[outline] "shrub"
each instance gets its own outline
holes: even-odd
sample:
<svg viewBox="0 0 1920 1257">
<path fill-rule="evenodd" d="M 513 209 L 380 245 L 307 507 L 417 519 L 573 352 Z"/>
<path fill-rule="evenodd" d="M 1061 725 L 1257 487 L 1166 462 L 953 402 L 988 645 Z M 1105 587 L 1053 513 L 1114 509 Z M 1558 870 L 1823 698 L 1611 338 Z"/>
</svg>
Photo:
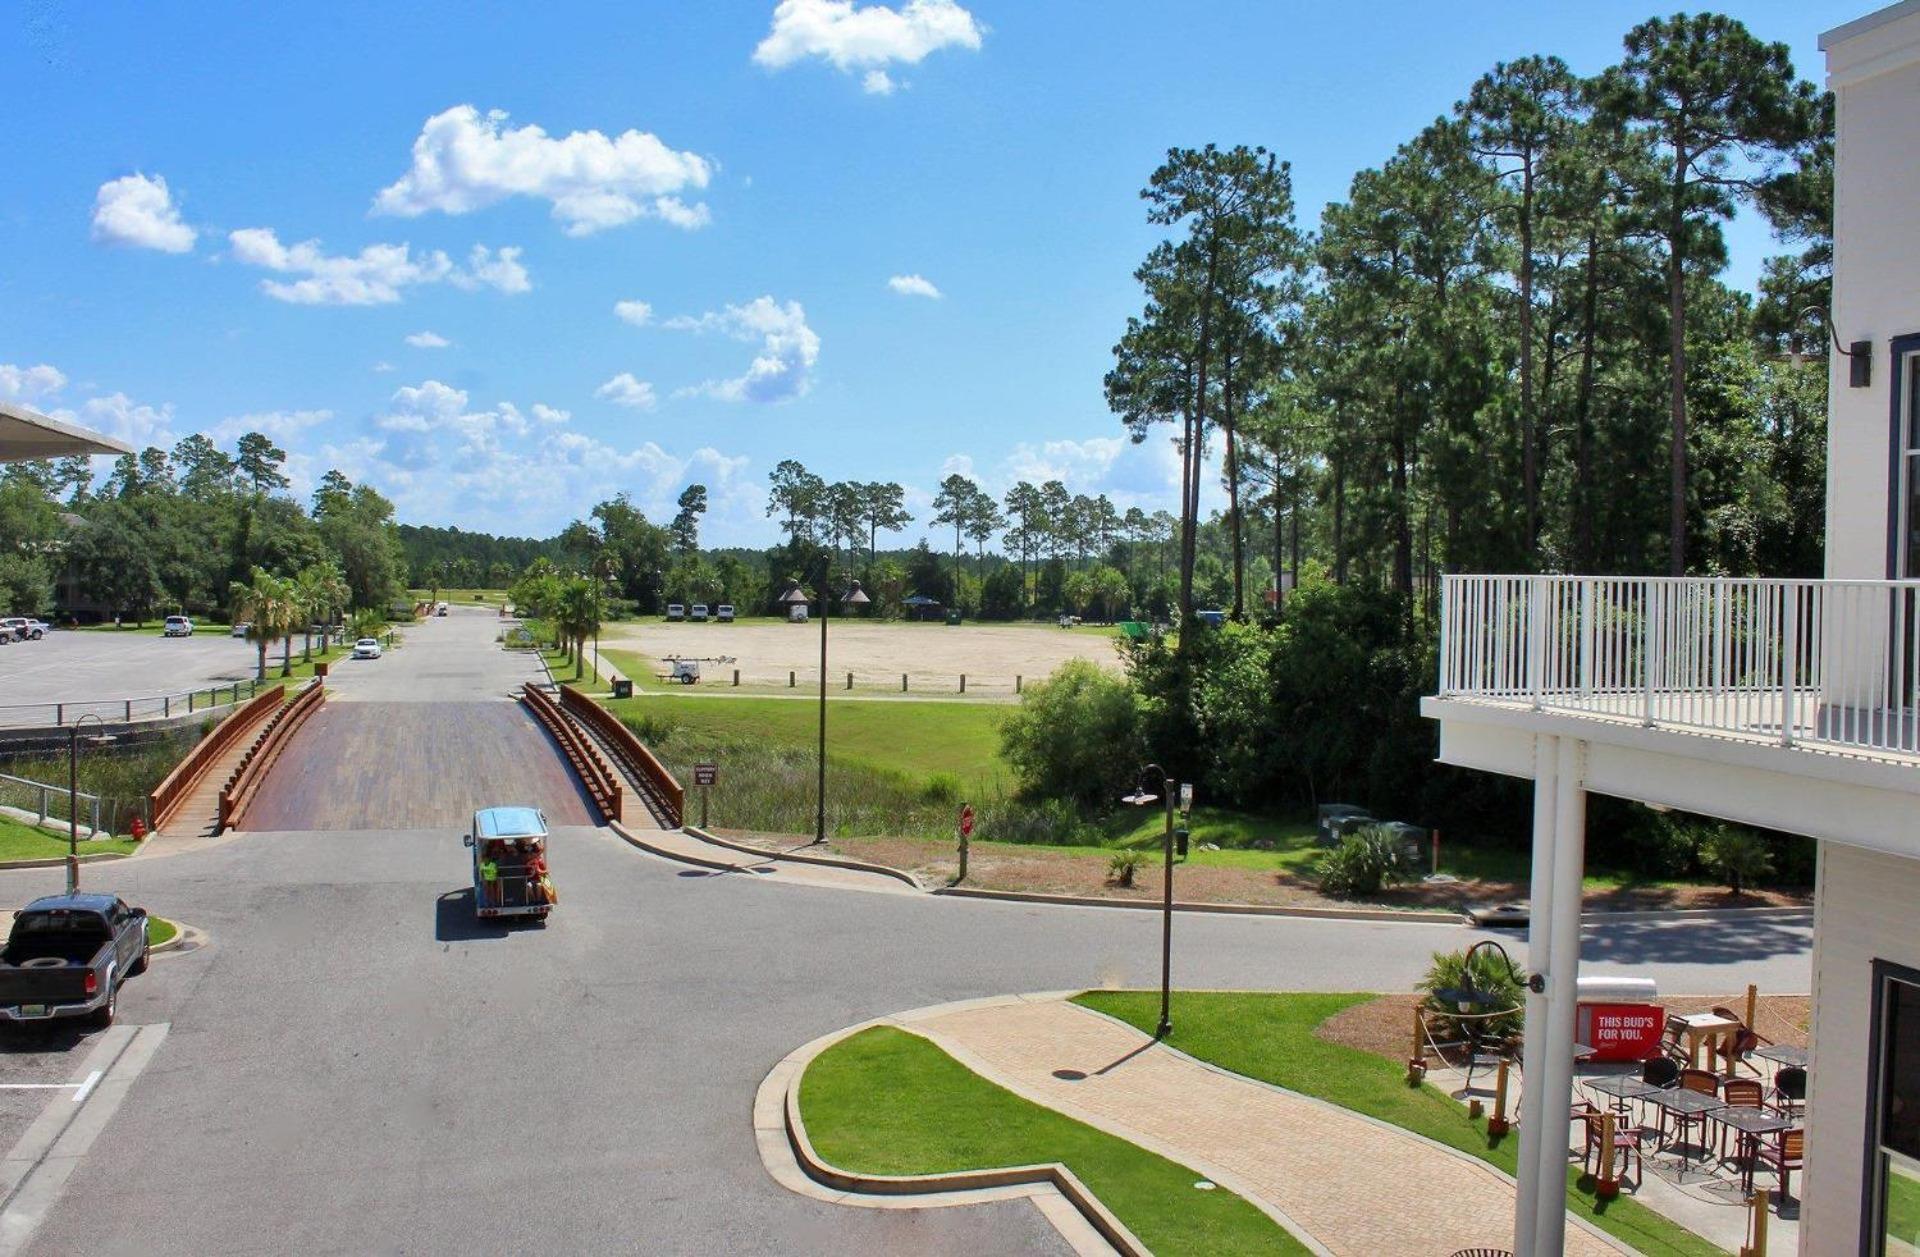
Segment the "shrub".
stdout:
<svg viewBox="0 0 1920 1257">
<path fill-rule="evenodd" d="M 1129 786 L 1141 756 L 1140 715 L 1133 689 L 1125 679 L 1108 674 L 1089 659 L 1066 662 L 1046 680 L 1031 687 L 1002 725 L 1002 752 L 1012 766 L 1023 794 L 1047 798 L 1066 798 L 1105 809 Z"/>
<path fill-rule="evenodd" d="M 650 711 L 624 712 L 619 718 L 642 742 L 655 749 L 672 737 L 677 727 L 670 718 Z"/>
<path fill-rule="evenodd" d="M 1519 1032 L 1523 1022 L 1524 988 L 1503 957 L 1489 948 L 1474 956 L 1470 983 L 1465 950 L 1448 953 L 1433 953 L 1431 966 L 1417 985 L 1426 995 L 1425 1007 L 1442 1017 L 1462 1038 L 1477 1021 L 1484 1036 L 1500 1039 Z M 1442 1001 L 1435 992 L 1470 987 L 1489 995 L 1488 1002 L 1468 1010 L 1476 1016 L 1468 1018 L 1456 1003 Z M 1479 1017 L 1485 1013 L 1498 1014 L 1491 1017 Z"/>
<path fill-rule="evenodd" d="M 1407 871 L 1402 845 L 1393 834 L 1380 826 L 1369 826 L 1345 837 L 1340 844 L 1322 858 L 1317 869 L 1321 892 L 1337 898 L 1360 898 L 1378 894 L 1384 886 L 1404 880 Z"/>
<path fill-rule="evenodd" d="M 1117 853 L 1109 861 L 1108 880 L 1121 887 L 1132 887 L 1138 869 L 1146 863 L 1146 855 L 1138 850 L 1129 850 Z"/>
<path fill-rule="evenodd" d="M 961 788 L 958 777 L 948 773 L 936 773 L 929 776 L 921 786 L 920 795 L 922 801 L 929 804 L 942 805 L 953 805 L 959 801 Z"/>
<path fill-rule="evenodd" d="M 1765 840 L 1753 831 L 1740 826 L 1717 824 L 1701 843 L 1704 861 L 1721 876 L 1735 896 L 1743 893 L 1748 884 L 1767 877 L 1773 870 L 1773 859 Z"/>
</svg>

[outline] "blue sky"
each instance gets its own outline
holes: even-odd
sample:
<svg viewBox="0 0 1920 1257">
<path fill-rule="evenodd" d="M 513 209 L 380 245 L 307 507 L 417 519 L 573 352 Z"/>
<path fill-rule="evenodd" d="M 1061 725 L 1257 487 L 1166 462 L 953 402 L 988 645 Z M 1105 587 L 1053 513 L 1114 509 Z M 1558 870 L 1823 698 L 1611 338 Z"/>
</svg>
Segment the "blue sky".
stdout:
<svg viewBox="0 0 1920 1257">
<path fill-rule="evenodd" d="M 144 443 L 262 427 L 289 449 L 297 490 L 334 465 L 392 495 L 407 521 L 546 535 L 619 488 L 659 518 L 690 479 L 710 485 L 709 542 L 755 544 L 774 538 L 764 507 L 767 470 L 791 456 L 830 479 L 899 480 L 920 505 L 948 469 L 971 470 L 996 492 L 1016 478 L 1053 476 L 1154 510 L 1177 502 L 1165 443 L 1127 447 L 1100 394 L 1111 345 L 1140 298 L 1129 274 L 1153 240 L 1136 193 L 1169 144 L 1262 143 L 1292 163 L 1303 226 L 1500 59 L 1551 51 L 1588 73 L 1616 58 L 1621 34 L 1660 5 L 1136 3 L 1131 0 L 897 0 L 891 8 L 833 0 L 577 5 L 336 5 L 291 7 L 26 2 L 10 7 L 0 61 L 9 90 L 0 135 L 12 177 L 0 213 L 0 392 Z M 1867 11 L 1860 4 L 1763 2 L 1727 5 L 1761 37 L 1788 41 L 1801 75 L 1818 79 L 1817 33 Z M 1762 223 L 1735 225 L 1733 280 L 1749 283 L 1771 246 Z"/>
</svg>

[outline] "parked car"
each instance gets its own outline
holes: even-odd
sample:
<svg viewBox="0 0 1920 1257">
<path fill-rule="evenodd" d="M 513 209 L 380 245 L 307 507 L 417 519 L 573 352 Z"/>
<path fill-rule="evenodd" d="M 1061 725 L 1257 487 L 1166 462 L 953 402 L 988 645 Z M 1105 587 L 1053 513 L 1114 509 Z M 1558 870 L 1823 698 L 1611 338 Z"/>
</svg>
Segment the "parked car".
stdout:
<svg viewBox="0 0 1920 1257">
<path fill-rule="evenodd" d="M 677 622 L 685 619 L 686 609 L 684 604 L 668 604 L 665 619 L 670 622 Z"/>
<path fill-rule="evenodd" d="M 378 659 L 382 657 L 383 651 L 381 644 L 376 638 L 364 637 L 355 642 L 352 652 L 352 657 L 357 660 L 367 660 Z"/>
<path fill-rule="evenodd" d="M 32 637 L 36 639 L 43 638 L 48 632 L 52 631 L 52 626 L 46 622 L 30 618 L 28 622 L 33 629 Z"/>
<path fill-rule="evenodd" d="M 708 608 L 706 604 L 695 604 L 691 607 L 689 619 L 695 622 L 705 622 L 708 618 Z"/>
<path fill-rule="evenodd" d="M 26 617 L 8 617 L 0 620 L 0 634 L 19 641 L 34 640 L 44 636 L 45 626 Z"/>
<path fill-rule="evenodd" d="M 167 637 L 191 637 L 194 632 L 194 626 L 190 619 L 182 614 L 165 617 L 163 635 Z"/>
<path fill-rule="evenodd" d="M 735 620 L 735 607 L 731 604 L 721 604 L 716 608 L 715 617 L 718 622 L 731 623 Z"/>
<path fill-rule="evenodd" d="M 146 909 L 131 907 L 115 896 L 96 893 L 48 896 L 32 901 L 16 915 L 6 947 L 0 954 L 0 1022 L 24 1022 L 89 1015 L 101 1026 L 113 1021 L 119 990 L 127 978 L 145 972 L 149 959 Z"/>
<path fill-rule="evenodd" d="M 449 615 L 449 603 L 445 601 L 440 601 L 437 605 L 435 613 L 437 617 L 443 617 Z"/>
<path fill-rule="evenodd" d="M 250 622 L 236 622 L 231 627 L 230 636 L 234 638 L 245 638 L 252 627 Z"/>
</svg>

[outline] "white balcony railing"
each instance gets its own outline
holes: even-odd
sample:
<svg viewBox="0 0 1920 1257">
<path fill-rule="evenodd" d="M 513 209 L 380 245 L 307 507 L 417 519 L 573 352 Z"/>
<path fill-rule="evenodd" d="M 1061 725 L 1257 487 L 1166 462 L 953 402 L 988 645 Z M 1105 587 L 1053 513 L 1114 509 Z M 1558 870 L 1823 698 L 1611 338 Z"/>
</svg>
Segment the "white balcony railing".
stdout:
<svg viewBox="0 0 1920 1257">
<path fill-rule="evenodd" d="M 1893 757 L 1920 755 L 1920 582 L 1517 576 L 1447 576 L 1444 583 L 1439 688 L 1441 698 L 1479 700 L 1834 751 Z"/>
</svg>

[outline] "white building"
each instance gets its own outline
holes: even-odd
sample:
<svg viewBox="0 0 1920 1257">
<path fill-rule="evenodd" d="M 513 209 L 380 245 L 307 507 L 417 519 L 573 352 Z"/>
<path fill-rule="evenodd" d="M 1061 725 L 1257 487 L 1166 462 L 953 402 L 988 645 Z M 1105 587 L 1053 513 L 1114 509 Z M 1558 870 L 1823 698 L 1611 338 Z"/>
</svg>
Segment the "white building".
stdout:
<svg viewBox="0 0 1920 1257">
<path fill-rule="evenodd" d="M 1440 689 L 1423 710 L 1441 723 L 1441 760 L 1536 781 L 1530 970 L 1545 980 L 1528 1001 L 1529 1078 L 1523 1099 L 1517 1253 L 1558 1254 L 1563 1230 L 1565 1143 L 1554 1115 L 1568 1102 L 1588 791 L 1811 835 L 1818 840 L 1811 1089 L 1800 1232 L 1805 1254 L 1914 1252 L 1920 1234 L 1887 1235 L 1888 1192 L 1920 1215 L 1920 514 L 1920 0 L 1906 0 L 1822 37 L 1838 111 L 1833 337 L 1850 352 L 1832 355 L 1826 581 L 1450 576 L 1446 580 Z"/>
</svg>

